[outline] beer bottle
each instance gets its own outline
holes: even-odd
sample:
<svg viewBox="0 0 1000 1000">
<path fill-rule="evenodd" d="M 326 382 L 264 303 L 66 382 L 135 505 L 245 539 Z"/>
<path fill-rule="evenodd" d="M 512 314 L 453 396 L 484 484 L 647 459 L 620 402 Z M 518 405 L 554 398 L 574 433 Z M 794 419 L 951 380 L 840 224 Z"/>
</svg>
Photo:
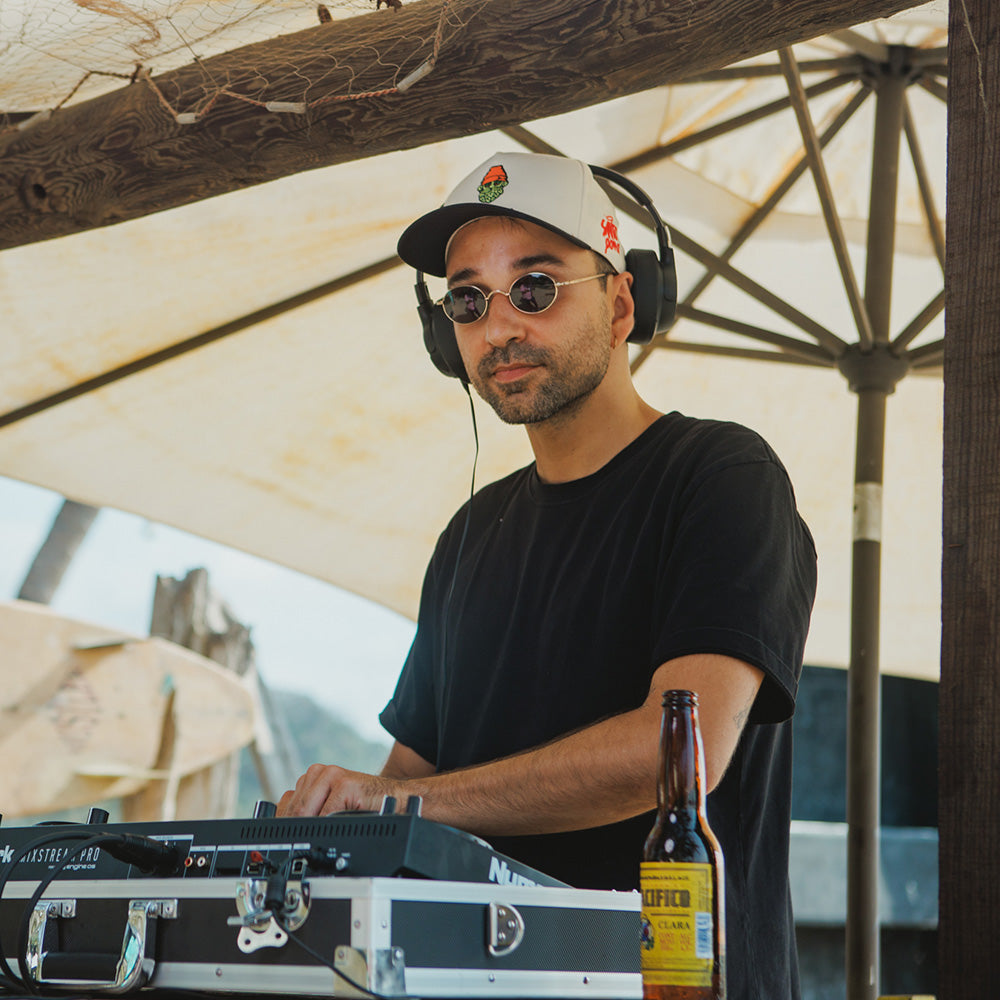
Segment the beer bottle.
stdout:
<svg viewBox="0 0 1000 1000">
<path fill-rule="evenodd" d="M 656 820 L 644 846 L 640 869 L 641 907 L 641 964 L 644 1000 L 726 1000 L 725 945 L 724 863 L 720 847 L 706 820 L 704 784 L 704 751 L 698 720 L 697 695 L 691 691 L 671 690 L 664 692 L 659 755 Z"/>
</svg>

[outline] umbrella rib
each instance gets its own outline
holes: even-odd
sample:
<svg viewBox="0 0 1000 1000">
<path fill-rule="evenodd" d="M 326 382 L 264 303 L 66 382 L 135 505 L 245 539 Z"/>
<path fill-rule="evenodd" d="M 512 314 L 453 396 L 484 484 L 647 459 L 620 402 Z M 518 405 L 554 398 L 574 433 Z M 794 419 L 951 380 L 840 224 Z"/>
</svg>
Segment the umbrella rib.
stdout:
<svg viewBox="0 0 1000 1000">
<path fill-rule="evenodd" d="M 779 54 L 806 152 L 813 175 L 820 203 L 863 350 L 872 349 L 875 340 L 870 319 L 851 264 L 842 227 L 834 202 L 831 187 L 825 169 L 815 130 L 811 120 L 802 85 L 800 73 L 790 48 L 779 49 Z"/>
<path fill-rule="evenodd" d="M 923 68 L 929 68 L 935 71 L 947 71 L 947 64 L 948 50 L 947 45 L 933 48 L 913 48 L 909 55 L 909 61 L 911 65 Z"/>
<path fill-rule="evenodd" d="M 612 169 L 625 173 L 651 165 L 684 150 L 708 141 L 788 109 L 792 103 L 789 97 L 783 97 L 666 144 L 658 146 L 612 165 Z M 856 75 L 840 74 L 806 88 L 806 94 L 810 97 L 819 96 L 846 84 L 858 81 Z"/>
<path fill-rule="evenodd" d="M 834 366 L 834 358 L 821 347 L 747 323 L 695 308 L 681 303 L 678 307 L 678 315 L 696 322 L 734 333 L 778 347 L 784 352 L 798 356 L 815 363 L 830 367 Z"/>
<path fill-rule="evenodd" d="M 658 339 L 657 347 L 662 349 L 751 360 L 764 361 L 804 366 L 829 368 L 828 364 L 781 352 L 731 347 L 676 340 L 671 338 Z"/>
<path fill-rule="evenodd" d="M 909 104 L 904 95 L 903 120 L 904 131 L 917 182 L 928 230 L 940 265 L 943 272 L 945 265 L 945 238 L 934 208 L 933 192 L 923 156 Z"/>
<path fill-rule="evenodd" d="M 931 79 L 923 75 L 918 82 L 921 87 L 944 103 L 948 102 L 948 89 L 947 85 L 935 79 Z"/>
<path fill-rule="evenodd" d="M 516 141 L 530 152 L 546 155 L 566 156 L 566 154 L 539 137 L 522 125 L 501 126 L 500 131 Z"/>
<path fill-rule="evenodd" d="M 838 31 L 831 32 L 829 36 L 839 41 L 853 51 L 876 63 L 882 63 L 888 61 L 888 45 L 868 38 L 855 30 L 849 28 Z"/>
<path fill-rule="evenodd" d="M 945 300 L 945 293 L 943 288 L 896 338 L 891 345 L 896 352 L 906 349 L 911 342 L 915 339 L 944 308 Z"/>
<path fill-rule="evenodd" d="M 917 369 L 938 366 L 943 362 L 944 350 L 944 340 L 942 339 L 909 351 L 907 356 L 912 368 Z"/>
<path fill-rule="evenodd" d="M 833 333 L 780 298 L 680 231 L 672 228 L 671 234 L 674 245 L 780 315 L 812 337 L 825 348 L 829 356 L 838 357 L 848 345 Z M 502 131 L 532 151 L 552 155 L 566 155 L 522 126 L 505 127 Z M 618 209 L 649 229 L 651 222 L 646 210 L 614 189 L 608 193 Z"/>
<path fill-rule="evenodd" d="M 745 66 L 730 66 L 674 81 L 678 84 L 693 84 L 707 82 L 720 82 L 739 79 L 747 79 L 770 76 L 779 76 L 783 73 L 779 63 L 768 63 L 766 64 L 749 64 Z M 868 61 L 858 54 L 849 56 L 803 61 L 800 65 L 802 72 L 834 71 L 859 76 L 866 68 Z"/>
<path fill-rule="evenodd" d="M 748 218 L 734 236 L 731 242 L 720 256 L 722 260 L 729 261 L 776 207 L 808 167 L 808 160 L 804 152 L 799 159 L 786 173 L 767 198 Z M 825 148 L 841 129 L 854 115 L 870 94 L 868 87 L 860 87 L 839 112 L 820 138 L 820 147 Z M 684 302 L 691 304 L 703 293 L 717 273 L 714 268 L 707 268 L 705 273 L 687 294 Z"/>
<path fill-rule="evenodd" d="M 179 342 L 50 395 L 0 415 L 0 429 L 37 414 L 207 345 L 339 291 L 356 283 L 378 275 L 401 265 L 401 259 L 395 255 L 368 266 Z"/>
<path fill-rule="evenodd" d="M 768 307 L 815 339 L 833 357 L 837 357 L 847 349 L 847 343 L 816 321 L 791 305 L 677 229 L 672 229 L 673 240 L 676 246 L 705 266 L 711 267 L 721 276 L 738 288 Z"/>
<path fill-rule="evenodd" d="M 830 331 L 739 271 L 730 264 L 679 231 L 672 228 L 671 234 L 674 245 L 697 260 L 706 267 L 710 267 L 737 287 L 767 306 L 825 346 L 832 356 L 837 357 L 846 349 L 847 344 Z M 563 153 L 521 126 L 513 126 L 501 130 L 532 151 L 563 156 Z M 649 228 L 652 222 L 645 209 L 616 190 L 610 190 L 609 195 L 617 208 L 634 220 Z"/>
</svg>

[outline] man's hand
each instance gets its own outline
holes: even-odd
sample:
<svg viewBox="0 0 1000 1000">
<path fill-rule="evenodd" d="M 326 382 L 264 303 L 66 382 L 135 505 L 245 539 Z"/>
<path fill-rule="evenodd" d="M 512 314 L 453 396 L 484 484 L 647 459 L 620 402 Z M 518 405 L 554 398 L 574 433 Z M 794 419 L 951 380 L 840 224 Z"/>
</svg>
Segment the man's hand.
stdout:
<svg viewBox="0 0 1000 1000">
<path fill-rule="evenodd" d="M 401 782 L 361 772 L 351 771 L 335 765 L 313 764 L 298 780 L 294 790 L 285 791 L 277 806 L 277 816 L 316 816 L 343 811 L 379 811 L 384 795 L 394 795 Z"/>
</svg>

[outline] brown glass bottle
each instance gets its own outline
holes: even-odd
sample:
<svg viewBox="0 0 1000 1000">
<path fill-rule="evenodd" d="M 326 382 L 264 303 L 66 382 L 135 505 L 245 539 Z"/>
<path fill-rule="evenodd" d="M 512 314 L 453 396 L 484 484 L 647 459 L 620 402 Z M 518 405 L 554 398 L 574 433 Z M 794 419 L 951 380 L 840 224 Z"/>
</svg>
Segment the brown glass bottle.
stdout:
<svg viewBox="0 0 1000 1000">
<path fill-rule="evenodd" d="M 690 691 L 670 690 L 664 692 L 659 755 L 656 820 L 645 843 L 641 862 L 642 922 L 641 956 L 644 1000 L 726 1000 L 725 943 L 724 863 L 720 847 L 707 822 L 704 785 L 704 753 L 698 718 L 697 695 Z"/>
</svg>

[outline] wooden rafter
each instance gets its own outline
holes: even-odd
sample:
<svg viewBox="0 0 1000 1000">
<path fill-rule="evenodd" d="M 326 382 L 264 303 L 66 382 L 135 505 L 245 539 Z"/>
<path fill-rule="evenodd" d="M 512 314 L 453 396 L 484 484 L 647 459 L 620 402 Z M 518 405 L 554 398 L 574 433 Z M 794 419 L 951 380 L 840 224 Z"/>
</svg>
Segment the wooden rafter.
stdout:
<svg viewBox="0 0 1000 1000">
<path fill-rule="evenodd" d="M 0 136 L 0 249 L 123 221 L 303 171 L 563 113 L 719 68 L 746 58 L 915 6 L 914 0 L 801 0 L 777 5 L 767 0 L 707 0 L 695 5 L 660 0 L 482 0 L 465 28 L 449 37 L 429 75 L 405 92 L 353 101 L 315 102 L 344 91 L 344 73 L 317 73 L 309 89 L 311 108 L 306 114 L 276 113 L 241 100 L 218 99 L 209 116 L 181 125 L 159 98 L 169 94 L 172 107 L 195 106 L 204 101 L 206 79 L 225 80 L 254 71 L 258 103 L 302 101 L 302 78 L 287 74 L 288 66 L 349 64 L 359 50 L 391 49 L 401 66 L 433 35 L 445 0 L 418 0 L 393 13 L 377 12 L 328 24 L 220 55 L 58 111 L 50 119 Z M 377 86 L 363 71 L 351 83 L 356 92 Z"/>
</svg>

